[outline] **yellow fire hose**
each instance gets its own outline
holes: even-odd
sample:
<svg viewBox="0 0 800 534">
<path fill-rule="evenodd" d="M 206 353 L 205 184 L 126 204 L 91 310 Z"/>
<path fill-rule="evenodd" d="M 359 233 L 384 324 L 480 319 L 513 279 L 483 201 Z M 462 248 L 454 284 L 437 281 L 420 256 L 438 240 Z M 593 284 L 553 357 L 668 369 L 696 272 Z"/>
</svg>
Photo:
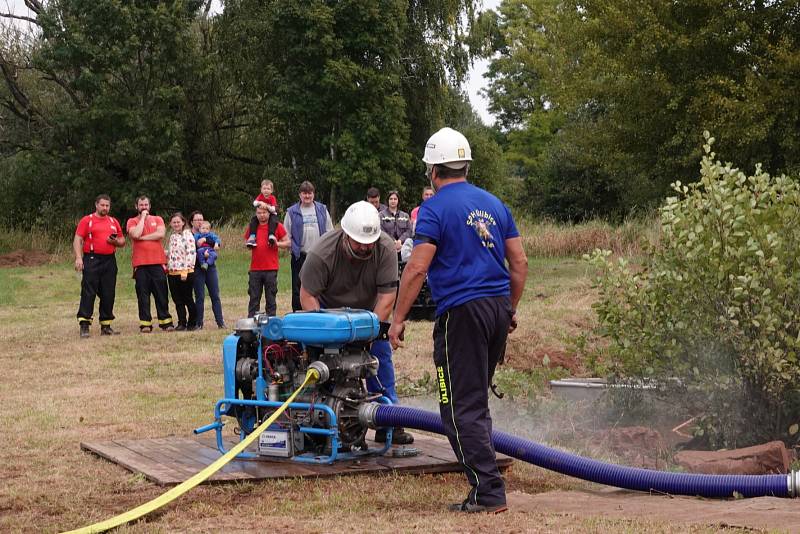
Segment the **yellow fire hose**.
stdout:
<svg viewBox="0 0 800 534">
<path fill-rule="evenodd" d="M 242 441 L 210 465 L 187 480 L 154 499 L 129 511 L 104 521 L 65 533 L 66 534 L 84 534 L 102 532 L 116 527 L 139 518 L 173 501 L 207 479 L 219 470 L 251 444 L 264 431 L 273 423 L 294 399 L 303 388 L 310 383 L 315 383 L 319 378 L 319 372 L 313 368 L 308 370 L 304 383 L 288 398 L 284 404 L 280 407 L 265 421 Z"/>
</svg>

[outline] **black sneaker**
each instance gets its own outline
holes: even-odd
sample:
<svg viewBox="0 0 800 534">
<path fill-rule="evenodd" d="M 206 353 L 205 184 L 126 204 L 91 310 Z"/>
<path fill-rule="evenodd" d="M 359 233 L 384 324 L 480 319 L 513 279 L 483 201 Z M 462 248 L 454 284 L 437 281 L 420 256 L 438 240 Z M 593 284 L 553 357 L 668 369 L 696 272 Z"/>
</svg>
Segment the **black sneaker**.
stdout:
<svg viewBox="0 0 800 534">
<path fill-rule="evenodd" d="M 114 330 L 113 330 L 110 325 L 102 325 L 101 328 L 101 335 L 117 335 L 120 333 Z"/>
<path fill-rule="evenodd" d="M 269 247 L 276 247 L 277 245 L 277 240 L 276 236 L 271 234 L 270 236 L 269 234 L 268 241 Z"/>
<path fill-rule="evenodd" d="M 217 325 L 219 329 L 225 329 L 227 328 L 225 324 L 226 323 L 218 323 Z"/>
<path fill-rule="evenodd" d="M 405 431 L 403 427 L 397 427 L 393 429 L 392 442 L 393 445 L 406 445 L 414 443 L 414 436 Z M 374 441 L 378 443 L 386 443 L 386 429 L 376 429 Z"/>
<path fill-rule="evenodd" d="M 508 510 L 507 504 L 489 505 L 473 504 L 466 500 L 464 502 L 452 504 L 448 506 L 448 510 L 452 512 L 475 513 L 480 513 L 495 514 L 505 512 Z"/>
<path fill-rule="evenodd" d="M 89 338 L 90 336 L 90 332 L 89 327 L 91 326 L 87 323 L 82 323 L 79 325 L 80 329 L 80 338 Z"/>
<path fill-rule="evenodd" d="M 183 331 L 187 330 L 187 328 L 186 326 L 182 324 L 178 324 L 174 329 L 176 331 Z"/>
</svg>

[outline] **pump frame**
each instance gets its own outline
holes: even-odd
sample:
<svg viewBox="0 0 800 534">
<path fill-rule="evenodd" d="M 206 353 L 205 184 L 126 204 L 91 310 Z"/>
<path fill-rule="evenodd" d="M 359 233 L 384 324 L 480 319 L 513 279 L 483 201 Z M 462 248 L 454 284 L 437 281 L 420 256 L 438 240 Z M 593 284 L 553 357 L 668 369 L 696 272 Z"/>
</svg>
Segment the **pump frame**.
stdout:
<svg viewBox="0 0 800 534">
<path fill-rule="evenodd" d="M 360 451 L 339 453 L 339 440 L 338 421 L 335 413 L 329 406 L 322 404 L 314 404 L 313 409 L 325 411 L 328 416 L 329 426 L 325 428 L 307 427 L 298 427 L 301 433 L 327 436 L 331 438 L 331 455 L 313 455 L 307 453 L 293 456 L 289 459 L 299 462 L 321 464 L 331 464 L 338 460 L 349 460 L 372 455 L 383 455 L 390 449 L 393 430 L 391 426 L 387 428 L 385 445 L 381 448 L 370 448 Z M 226 423 L 221 420 L 234 405 L 270 408 L 280 408 L 284 403 L 276 401 L 222 398 L 215 404 L 215 421 L 192 431 L 197 434 L 215 430 L 217 448 L 223 455 L 229 451 L 224 446 L 222 430 Z M 309 403 L 299 402 L 291 402 L 286 408 L 291 409 L 308 410 L 313 406 Z M 264 456 L 249 452 L 242 452 L 235 459 L 247 459 L 266 458 Z M 378 403 L 392 405 L 391 401 L 387 397 L 383 396 L 378 399 Z M 248 434 L 240 428 L 240 439 L 244 439 Z"/>
</svg>

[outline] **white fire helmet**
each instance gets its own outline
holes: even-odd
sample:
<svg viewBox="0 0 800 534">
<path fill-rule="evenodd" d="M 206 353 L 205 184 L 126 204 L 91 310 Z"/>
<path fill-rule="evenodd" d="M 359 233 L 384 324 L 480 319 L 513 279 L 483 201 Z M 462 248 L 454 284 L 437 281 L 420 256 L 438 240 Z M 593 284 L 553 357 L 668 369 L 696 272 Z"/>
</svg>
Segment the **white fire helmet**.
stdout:
<svg viewBox="0 0 800 534">
<path fill-rule="evenodd" d="M 349 206 L 341 220 L 341 228 L 347 235 L 356 241 L 363 244 L 371 244 L 378 240 L 381 234 L 380 217 L 378 212 L 373 205 L 365 201 L 359 201 Z"/>
<path fill-rule="evenodd" d="M 426 144 L 423 160 L 428 166 L 437 165 L 443 165 L 450 168 L 456 169 L 460 169 L 466 166 L 472 160 L 471 155 L 471 151 L 469 143 L 465 136 L 459 132 L 448 127 L 441 129 L 430 137 Z"/>
</svg>

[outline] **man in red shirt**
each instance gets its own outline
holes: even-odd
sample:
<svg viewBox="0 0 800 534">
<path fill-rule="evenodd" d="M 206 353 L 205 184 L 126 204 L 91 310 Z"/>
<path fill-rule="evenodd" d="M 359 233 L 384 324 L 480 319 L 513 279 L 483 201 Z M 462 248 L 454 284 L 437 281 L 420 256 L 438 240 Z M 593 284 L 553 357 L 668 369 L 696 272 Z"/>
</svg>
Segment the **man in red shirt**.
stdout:
<svg viewBox="0 0 800 534">
<path fill-rule="evenodd" d="M 132 261 L 138 305 L 140 325 L 140 333 L 152 333 L 153 325 L 150 307 L 150 294 L 154 296 L 159 327 L 166 331 L 175 329 L 168 307 L 168 291 L 165 267 L 166 257 L 161 241 L 165 235 L 165 225 L 161 217 L 150 215 L 150 199 L 146 196 L 141 196 L 135 201 L 139 215 L 128 220 L 126 226 L 128 234 L 132 241 Z"/>
<path fill-rule="evenodd" d="M 277 247 L 268 246 L 269 234 L 269 217 L 270 213 L 266 207 L 260 206 L 256 208 L 256 216 L 259 222 L 256 233 L 256 246 L 251 248 L 251 261 L 249 275 L 248 294 L 249 292 L 248 317 L 253 317 L 258 313 L 259 309 L 261 294 L 265 293 L 266 307 L 266 313 L 271 316 L 276 315 L 277 277 L 279 266 L 278 248 L 288 249 L 290 245 L 290 239 L 283 225 L 278 223 L 275 230 L 275 236 L 277 240 Z M 250 235 L 249 227 L 244 236 L 246 243 Z"/>
<path fill-rule="evenodd" d="M 109 215 L 111 203 L 109 195 L 101 194 L 95 200 L 95 212 L 82 218 L 78 224 L 73 241 L 73 248 L 75 255 L 75 270 L 82 273 L 80 305 L 77 314 L 81 338 L 89 338 L 89 328 L 92 322 L 95 297 L 99 295 L 99 316 L 101 328 L 101 335 L 117 334 L 110 326 L 114 318 L 113 311 L 117 270 L 115 255 L 116 248 L 124 246 L 125 242 L 119 222 Z"/>
</svg>

